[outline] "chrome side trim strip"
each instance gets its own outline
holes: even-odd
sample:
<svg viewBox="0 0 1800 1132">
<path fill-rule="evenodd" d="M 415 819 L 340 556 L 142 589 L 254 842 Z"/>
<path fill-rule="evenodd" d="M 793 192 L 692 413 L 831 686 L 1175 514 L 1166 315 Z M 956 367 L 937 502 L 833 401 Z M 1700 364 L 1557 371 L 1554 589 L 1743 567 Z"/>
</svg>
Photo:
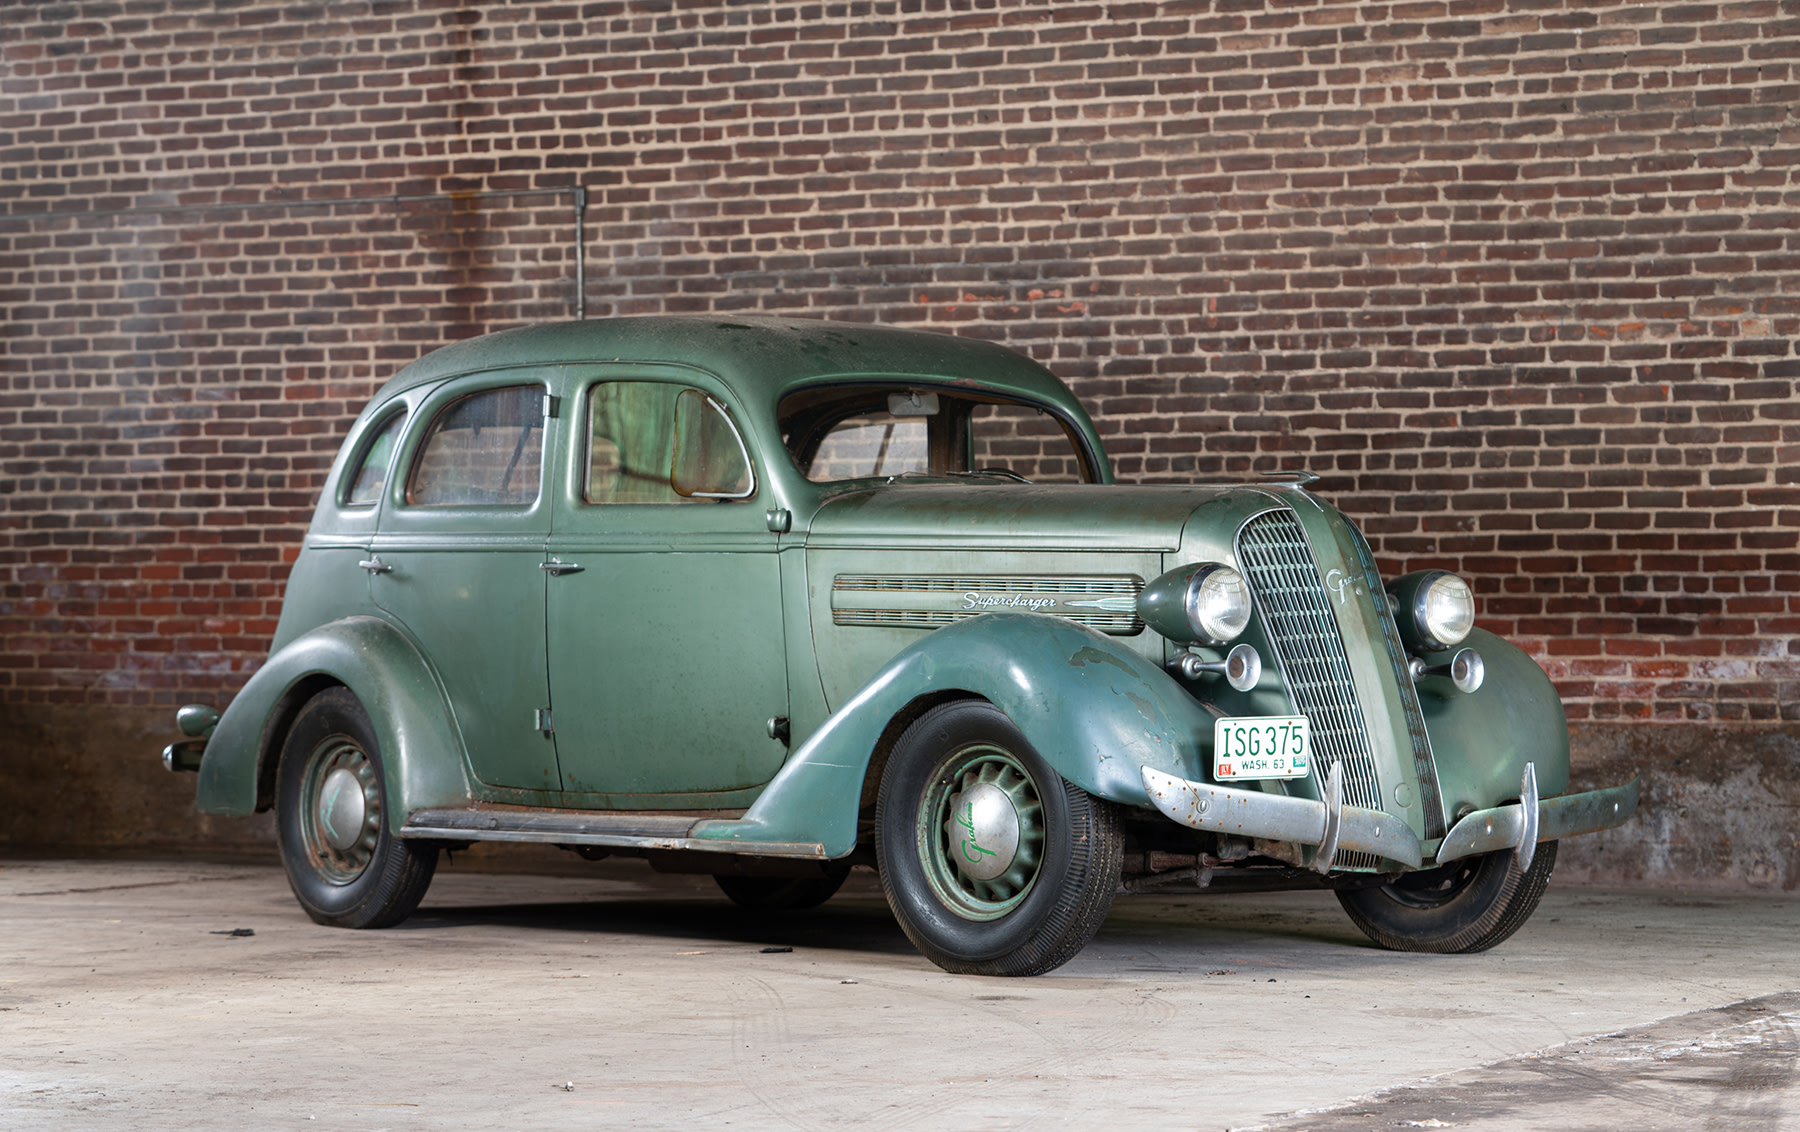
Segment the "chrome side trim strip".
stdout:
<svg viewBox="0 0 1800 1132">
<path fill-rule="evenodd" d="M 1166 817 L 1190 828 L 1247 837 L 1322 846 L 1330 835 L 1330 811 L 1326 802 L 1217 786 L 1187 780 L 1142 766 L 1141 776 L 1150 800 Z M 1381 811 L 1346 805 L 1337 808 L 1337 851 L 1365 852 L 1418 869 L 1423 859 L 1419 841 L 1402 819 Z M 1329 869 L 1336 852 L 1324 861 Z"/>
<path fill-rule="evenodd" d="M 1641 780 L 1635 779 L 1622 786 L 1541 800 L 1536 807 L 1534 831 L 1524 807 L 1518 803 L 1472 812 L 1457 822 L 1444 839 L 1435 858 L 1439 864 L 1475 855 L 1511 849 L 1518 853 L 1528 836 L 1533 844 L 1616 827 L 1631 817 L 1638 805 Z M 1529 856 L 1519 854 L 1528 863 Z"/>
</svg>

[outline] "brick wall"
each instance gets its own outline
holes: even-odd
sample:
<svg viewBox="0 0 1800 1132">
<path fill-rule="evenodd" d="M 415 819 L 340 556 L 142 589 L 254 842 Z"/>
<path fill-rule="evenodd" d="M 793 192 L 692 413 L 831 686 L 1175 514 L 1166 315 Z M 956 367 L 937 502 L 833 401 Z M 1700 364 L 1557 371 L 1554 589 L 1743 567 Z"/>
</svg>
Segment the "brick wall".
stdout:
<svg viewBox="0 0 1800 1132">
<path fill-rule="evenodd" d="M 1386 569 L 1449 566 L 1475 581 L 1486 625 L 1524 643 L 1550 669 L 1577 720 L 1800 720 L 1800 173 L 1800 3 L 1317 3 L 521 3 L 382 0 L 0 3 L 0 703 L 158 707 L 230 691 L 259 663 L 320 477 L 358 404 L 395 368 L 438 343 L 575 312 L 574 186 L 586 186 L 586 313 L 757 311 L 912 325 L 997 339 L 1040 358 L 1071 382 L 1100 421 L 1125 478 L 1172 480 L 1286 466 L 1319 472 L 1318 490 L 1365 523 Z"/>
</svg>

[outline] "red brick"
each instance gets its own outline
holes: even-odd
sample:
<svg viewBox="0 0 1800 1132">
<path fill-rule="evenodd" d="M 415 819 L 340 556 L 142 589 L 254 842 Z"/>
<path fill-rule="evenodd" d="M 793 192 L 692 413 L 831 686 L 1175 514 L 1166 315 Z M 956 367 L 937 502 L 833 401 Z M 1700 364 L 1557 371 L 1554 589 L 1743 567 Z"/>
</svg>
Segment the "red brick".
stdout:
<svg viewBox="0 0 1800 1132">
<path fill-rule="evenodd" d="M 1020 0 L 970 13 L 754 9 L 427 2 L 403 18 L 368 0 L 310 9 L 257 0 L 215 14 L 179 41 L 99 0 L 72 0 L 56 25 L 0 29 L 0 342 L 9 363 L 0 383 L 0 698 L 161 704 L 231 691 L 259 663 L 316 489 L 358 405 L 399 365 L 446 340 L 571 314 L 570 185 L 587 184 L 588 313 L 775 312 L 918 325 L 1001 341 L 1050 363 L 1093 408 L 1125 478 L 1240 476 L 1275 458 L 1328 475 L 1315 489 L 1362 521 L 1384 566 L 1445 563 L 1472 577 L 1486 624 L 1522 634 L 1581 719 L 1760 721 L 1800 715 L 1771 676 L 1686 678 L 1682 657 L 1800 655 L 1799 301 L 1800 151 L 1775 136 L 1795 101 L 1786 24 L 1702 5 L 1617 16 L 1495 0 L 1477 18 L 1305 0 L 1279 9 L 1065 8 L 1046 21 Z M 553 50 L 525 29 L 588 21 Z M 1577 673 L 1574 656 L 1647 665 Z M 93 648 L 69 645 L 74 624 L 92 627 Z"/>
</svg>

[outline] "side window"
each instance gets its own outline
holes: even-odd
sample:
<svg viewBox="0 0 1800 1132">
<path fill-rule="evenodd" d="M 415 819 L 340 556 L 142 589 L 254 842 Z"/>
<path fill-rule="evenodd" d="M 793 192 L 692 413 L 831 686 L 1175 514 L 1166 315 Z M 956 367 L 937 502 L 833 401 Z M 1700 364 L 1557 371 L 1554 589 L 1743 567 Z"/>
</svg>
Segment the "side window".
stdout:
<svg viewBox="0 0 1800 1132">
<path fill-rule="evenodd" d="M 380 425 L 353 472 L 347 478 L 348 485 L 343 501 L 345 506 L 369 506 L 377 503 L 390 473 L 395 444 L 405 416 L 405 412 L 396 412 Z"/>
<path fill-rule="evenodd" d="M 721 403 L 698 390 L 668 383 L 617 381 L 593 385 L 588 398 L 588 455 L 583 492 L 586 503 L 605 504 L 677 503 L 748 497 L 755 489 L 742 440 Z"/>
<path fill-rule="evenodd" d="M 537 499 L 543 447 L 543 387 L 531 385 L 487 390 L 465 396 L 445 407 L 434 419 L 414 463 L 407 486 L 407 501 L 417 506 L 492 505 L 527 506 Z"/>
</svg>

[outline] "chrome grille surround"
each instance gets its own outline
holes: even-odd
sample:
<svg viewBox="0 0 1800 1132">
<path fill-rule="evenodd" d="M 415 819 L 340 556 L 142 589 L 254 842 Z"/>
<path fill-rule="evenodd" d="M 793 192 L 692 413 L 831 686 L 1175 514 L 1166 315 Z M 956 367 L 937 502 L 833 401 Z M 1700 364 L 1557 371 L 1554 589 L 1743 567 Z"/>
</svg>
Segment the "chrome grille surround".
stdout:
<svg viewBox="0 0 1800 1132">
<path fill-rule="evenodd" d="M 1333 762 L 1343 767 L 1343 803 L 1386 812 L 1365 719 L 1359 703 L 1342 637 L 1314 556 L 1299 521 L 1290 509 L 1282 508 L 1255 515 L 1239 529 L 1236 554 L 1262 616 L 1266 633 L 1297 710 L 1309 718 L 1313 737 L 1313 777 L 1320 790 Z M 1373 870 L 1380 860 L 1371 853 L 1347 852 L 1338 854 L 1336 869 Z"/>
<path fill-rule="evenodd" d="M 1446 832 L 1440 788 L 1428 732 L 1423 719 L 1422 709 L 1395 621 L 1395 611 L 1389 602 L 1366 539 L 1352 525 L 1350 529 L 1368 590 L 1382 629 L 1390 662 L 1393 666 L 1413 753 L 1423 815 L 1425 838 L 1441 838 Z"/>
</svg>

